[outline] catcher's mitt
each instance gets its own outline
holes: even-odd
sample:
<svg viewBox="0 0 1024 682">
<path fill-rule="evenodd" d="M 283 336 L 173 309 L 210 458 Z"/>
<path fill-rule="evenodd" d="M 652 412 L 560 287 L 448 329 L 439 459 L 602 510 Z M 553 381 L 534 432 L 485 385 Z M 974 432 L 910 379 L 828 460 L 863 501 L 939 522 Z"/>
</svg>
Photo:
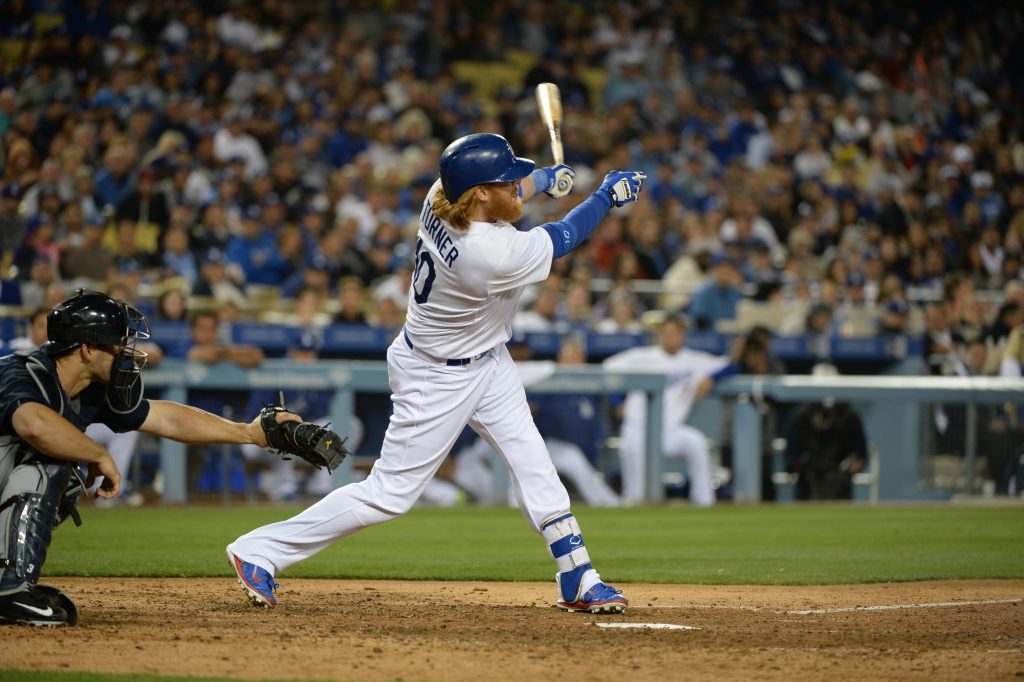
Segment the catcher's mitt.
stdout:
<svg viewBox="0 0 1024 682">
<path fill-rule="evenodd" d="M 282 406 L 267 406 L 260 413 L 260 423 L 266 435 L 269 447 L 284 455 L 290 454 L 305 460 L 317 468 L 325 467 L 331 472 L 340 465 L 349 452 L 345 445 L 346 440 L 330 429 L 311 422 L 286 421 L 282 423 L 277 422 L 277 415 L 282 412 L 293 414 Z"/>
</svg>

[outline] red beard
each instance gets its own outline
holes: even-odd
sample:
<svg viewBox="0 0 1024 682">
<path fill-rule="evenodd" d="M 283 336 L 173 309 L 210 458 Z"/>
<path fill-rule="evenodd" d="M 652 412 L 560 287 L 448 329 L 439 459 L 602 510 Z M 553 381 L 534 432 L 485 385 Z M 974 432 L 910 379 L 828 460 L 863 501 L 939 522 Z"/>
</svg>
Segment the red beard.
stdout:
<svg viewBox="0 0 1024 682">
<path fill-rule="evenodd" d="M 513 223 L 520 219 L 523 213 L 523 205 L 521 200 L 517 194 L 513 194 L 506 191 L 502 191 L 497 193 L 492 194 L 493 200 L 491 203 L 490 212 L 492 220 Z"/>
</svg>

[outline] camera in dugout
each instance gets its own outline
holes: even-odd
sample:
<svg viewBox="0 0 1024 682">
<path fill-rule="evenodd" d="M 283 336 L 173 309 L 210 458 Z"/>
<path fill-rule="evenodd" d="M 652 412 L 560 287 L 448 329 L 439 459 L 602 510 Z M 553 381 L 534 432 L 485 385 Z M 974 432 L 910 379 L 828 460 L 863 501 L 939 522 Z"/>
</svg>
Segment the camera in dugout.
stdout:
<svg viewBox="0 0 1024 682">
<path fill-rule="evenodd" d="M 27 441 L 15 427 L 15 412 L 28 403 L 39 403 L 67 420 L 49 425 L 57 433 L 69 423 L 83 432 L 90 423 L 101 422 L 115 431 L 135 430 L 139 423 L 138 409 L 144 400 L 141 372 L 147 356 L 135 347 L 136 341 L 150 337 L 145 317 L 133 307 L 96 292 L 81 290 L 54 308 L 47 317 L 47 341 L 39 350 L 0 357 L 0 473 L 0 622 L 39 625 L 75 625 L 78 611 L 70 598 L 55 587 L 37 584 L 54 529 L 69 515 L 80 526 L 76 503 L 86 484 L 77 463 L 47 456 Z M 76 352 L 83 344 L 113 355 L 108 381 L 89 383 L 82 391 L 65 390 L 58 375 L 58 361 Z"/>
</svg>

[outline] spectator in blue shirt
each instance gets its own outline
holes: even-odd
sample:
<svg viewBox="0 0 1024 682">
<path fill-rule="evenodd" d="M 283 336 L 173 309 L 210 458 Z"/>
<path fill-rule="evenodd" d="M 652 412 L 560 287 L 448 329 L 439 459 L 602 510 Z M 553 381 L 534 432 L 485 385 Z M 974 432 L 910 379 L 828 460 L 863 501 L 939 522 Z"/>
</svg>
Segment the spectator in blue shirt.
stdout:
<svg viewBox="0 0 1024 682">
<path fill-rule="evenodd" d="M 710 270 L 711 280 L 694 294 L 687 311 L 697 329 L 712 330 L 718 321 L 735 319 L 738 302 L 743 298 L 739 288 L 741 277 L 732 258 L 725 254 L 717 254 L 711 259 Z"/>
<path fill-rule="evenodd" d="M 272 234 L 264 229 L 260 221 L 260 210 L 250 206 L 241 223 L 241 233 L 232 237 L 228 243 L 227 252 L 227 260 L 241 269 L 247 283 L 270 285 L 279 284 L 276 271 L 270 269 L 266 266 L 277 258 L 277 246 Z"/>
<path fill-rule="evenodd" d="M 94 192 L 102 206 L 117 207 L 129 194 L 133 188 L 133 181 L 131 170 L 133 160 L 131 151 L 124 145 L 114 145 L 108 149 L 104 157 L 104 167 L 96 175 Z"/>
<path fill-rule="evenodd" d="M 189 233 L 181 227 L 173 227 L 167 231 L 162 240 L 163 251 L 161 255 L 163 267 L 163 276 L 168 277 L 180 277 L 187 281 L 190 289 L 194 287 L 199 277 L 199 267 L 194 253 L 190 248 Z"/>
<path fill-rule="evenodd" d="M 994 180 L 991 173 L 987 171 L 976 171 L 971 176 L 971 184 L 973 191 L 973 200 L 978 206 L 986 225 L 999 225 L 1005 210 L 1005 205 L 999 193 L 993 192 Z"/>
</svg>

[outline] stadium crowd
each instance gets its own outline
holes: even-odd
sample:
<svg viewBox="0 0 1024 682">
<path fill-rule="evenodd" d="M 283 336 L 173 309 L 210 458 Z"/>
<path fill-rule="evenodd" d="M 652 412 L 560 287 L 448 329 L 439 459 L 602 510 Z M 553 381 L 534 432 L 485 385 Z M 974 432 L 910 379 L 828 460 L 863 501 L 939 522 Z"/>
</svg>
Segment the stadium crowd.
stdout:
<svg viewBox="0 0 1024 682">
<path fill-rule="evenodd" d="M 523 331 L 640 331 L 648 311 L 683 312 L 695 329 L 730 330 L 744 301 L 785 310 L 772 331 L 782 334 L 923 334 L 934 371 L 974 373 L 1019 372 L 1024 311 L 1024 100 L 1024 13 L 1012 3 L 967 4 L 831 2 L 541 2 L 522 0 L 487 5 L 409 0 L 375 2 L 7 0 L 0 12 L 0 303 L 21 314 L 52 306 L 80 284 L 120 291 L 158 320 L 184 320 L 197 307 L 217 310 L 224 320 L 250 319 L 294 325 L 363 324 L 398 329 L 406 303 L 417 217 L 445 144 L 472 131 L 505 134 L 518 154 L 547 162 L 547 135 L 536 114 L 532 86 L 546 80 L 562 87 L 567 162 L 576 167 L 579 197 L 611 168 L 639 168 L 650 176 L 643 201 L 607 218 L 587 246 L 556 262 L 549 282 L 530 297 L 520 319 Z M 532 226 L 566 211 L 547 199 L 529 203 L 522 222 Z"/>
<path fill-rule="evenodd" d="M 545 80 L 560 84 L 566 109 L 566 158 L 579 169 L 581 190 L 611 167 L 642 167 L 651 177 L 650 199 L 619 218 L 610 218 L 579 257 L 560 260 L 541 314 L 555 328 L 630 329 L 648 308 L 685 309 L 700 329 L 735 317 L 739 299 L 804 301 L 813 307 L 786 333 L 843 332 L 848 309 L 874 304 L 882 332 L 907 332 L 908 288 L 947 302 L 952 324 L 970 338 L 989 333 L 998 311 L 980 303 L 973 291 L 1007 289 L 1006 301 L 1020 305 L 1024 202 L 1021 83 L 1010 65 L 1021 53 L 1021 10 L 936 10 L 916 2 L 894 10 L 841 1 L 805 7 L 798 3 L 509 3 L 476 12 L 452 3 L 315 3 L 305 8 L 282 2 L 13 2 L 3 7 L 4 59 L 0 87 L 4 300 L 30 309 L 59 300 L 79 278 L 150 293 L 174 288 L 246 309 L 246 287 L 274 287 L 286 298 L 310 287 L 347 321 L 400 320 L 416 216 L 446 141 L 475 130 L 501 131 L 522 155 L 546 159 L 546 136 L 533 110 L 532 85 Z M 500 62 L 518 52 L 533 64 L 489 100 L 455 75 L 455 64 Z M 662 280 L 667 293 L 660 298 L 638 296 L 629 285 L 637 279 Z M 522 222 L 535 225 L 553 205 L 540 203 Z M 609 278 L 609 293 L 594 294 L 590 279 Z"/>
</svg>

